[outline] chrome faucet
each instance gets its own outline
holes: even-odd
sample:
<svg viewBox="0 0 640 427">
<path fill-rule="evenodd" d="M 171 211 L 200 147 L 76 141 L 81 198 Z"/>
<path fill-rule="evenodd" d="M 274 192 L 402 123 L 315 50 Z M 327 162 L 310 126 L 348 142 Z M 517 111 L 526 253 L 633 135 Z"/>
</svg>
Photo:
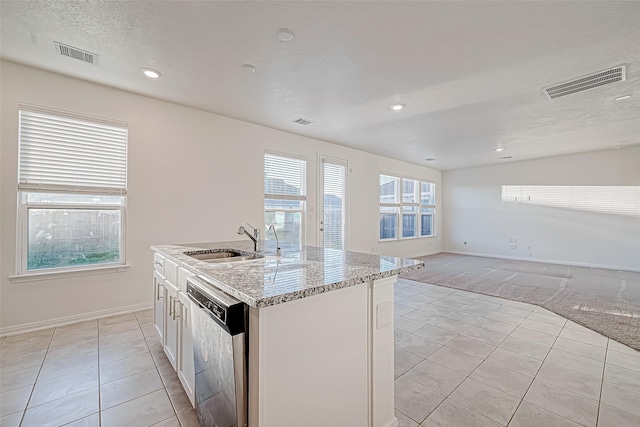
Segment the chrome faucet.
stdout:
<svg viewBox="0 0 640 427">
<path fill-rule="evenodd" d="M 269 230 L 273 230 L 275 238 L 276 238 L 276 248 L 277 248 L 276 252 L 276 256 L 280 257 L 281 255 L 281 249 L 279 245 L 279 241 L 276 230 L 275 226 L 272 224 L 267 228 L 267 232 Z"/>
<path fill-rule="evenodd" d="M 247 225 L 253 229 L 253 236 L 243 227 L 245 226 L 240 226 L 237 232 L 239 235 L 245 234 L 253 241 L 254 245 L 254 252 L 258 252 L 262 251 L 262 242 L 260 232 L 260 230 L 247 223 Z"/>
</svg>

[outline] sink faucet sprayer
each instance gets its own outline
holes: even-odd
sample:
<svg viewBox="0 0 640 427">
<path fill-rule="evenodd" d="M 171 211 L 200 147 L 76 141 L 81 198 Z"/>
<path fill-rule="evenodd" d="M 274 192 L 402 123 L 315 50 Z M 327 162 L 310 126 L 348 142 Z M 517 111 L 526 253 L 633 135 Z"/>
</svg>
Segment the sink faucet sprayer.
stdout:
<svg viewBox="0 0 640 427">
<path fill-rule="evenodd" d="M 240 226 L 237 232 L 239 235 L 245 234 L 253 241 L 254 245 L 254 252 L 258 252 L 262 251 L 262 243 L 260 234 L 260 230 L 247 223 L 247 225 L 253 229 L 253 236 L 243 227 L 245 226 Z"/>
<path fill-rule="evenodd" d="M 279 245 L 279 241 L 276 230 L 275 226 L 272 224 L 267 228 L 267 232 L 269 230 L 273 230 L 275 238 L 276 238 L 276 245 L 277 249 L 276 254 L 279 258 L 281 255 L 281 249 Z"/>
</svg>

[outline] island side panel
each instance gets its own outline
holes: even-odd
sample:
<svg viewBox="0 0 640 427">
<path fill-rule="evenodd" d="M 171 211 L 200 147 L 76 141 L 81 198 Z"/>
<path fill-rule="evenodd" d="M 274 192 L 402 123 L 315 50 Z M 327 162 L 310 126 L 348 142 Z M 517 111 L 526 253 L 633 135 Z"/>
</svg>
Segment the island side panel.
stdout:
<svg viewBox="0 0 640 427">
<path fill-rule="evenodd" d="M 292 426 L 321 427 L 334 426 L 367 427 L 371 421 L 370 394 L 369 334 L 370 330 L 370 282 L 260 309 L 251 308 L 250 319 L 250 368 L 249 427 L 273 427 Z"/>
<path fill-rule="evenodd" d="M 373 381 L 372 391 L 373 409 L 373 427 L 394 427 L 398 425 L 398 421 L 395 416 L 394 405 L 394 288 L 398 276 L 394 276 L 374 281 L 371 287 L 371 319 L 370 323 L 371 333 L 371 348 L 372 368 L 371 377 Z"/>
</svg>

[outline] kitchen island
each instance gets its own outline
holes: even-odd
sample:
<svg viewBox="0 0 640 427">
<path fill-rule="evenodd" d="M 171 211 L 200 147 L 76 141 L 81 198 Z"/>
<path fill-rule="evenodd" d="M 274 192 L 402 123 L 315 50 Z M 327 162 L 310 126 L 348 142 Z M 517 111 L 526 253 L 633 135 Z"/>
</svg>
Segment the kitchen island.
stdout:
<svg viewBox="0 0 640 427">
<path fill-rule="evenodd" d="M 393 386 L 393 288 L 399 273 L 423 267 L 421 261 L 305 246 L 301 248 L 283 248 L 281 256 L 276 256 L 275 244 L 267 242 L 264 250 L 257 255 L 250 241 L 153 246 L 156 274 L 166 283 L 171 275 L 175 282 L 181 282 L 181 277 L 196 275 L 204 277 L 211 285 L 249 305 L 248 365 L 249 369 L 249 427 L 328 427 L 388 427 L 398 425 L 394 415 Z M 173 308 L 174 321 L 178 311 L 176 304 L 186 309 L 177 315 L 188 330 L 187 313 L 193 309 L 188 300 L 178 296 L 180 289 L 167 293 L 170 283 L 164 286 L 167 297 L 160 298 L 160 287 L 156 278 L 155 292 L 156 301 Z M 240 261 L 211 263 L 196 258 L 208 253 L 223 252 L 232 250 L 250 257 Z M 180 353 L 187 363 L 189 343 L 182 342 L 182 351 L 175 351 L 176 368 L 178 372 Z M 158 333 L 167 341 L 167 324 Z M 190 378 L 181 379 L 187 390 Z M 161 263 L 163 276 L 158 273 Z"/>
</svg>

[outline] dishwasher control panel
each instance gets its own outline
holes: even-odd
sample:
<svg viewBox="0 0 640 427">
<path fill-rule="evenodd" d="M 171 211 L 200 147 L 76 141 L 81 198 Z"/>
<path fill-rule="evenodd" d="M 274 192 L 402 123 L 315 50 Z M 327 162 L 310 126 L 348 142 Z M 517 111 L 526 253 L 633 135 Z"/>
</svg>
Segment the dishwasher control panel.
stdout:
<svg viewBox="0 0 640 427">
<path fill-rule="evenodd" d="M 187 293 L 202 306 L 202 307 L 210 312 L 209 314 L 214 316 L 223 322 L 226 322 L 226 309 L 219 304 L 215 302 L 208 298 L 196 289 L 189 286 L 187 289 Z"/>
<path fill-rule="evenodd" d="M 212 319 L 232 335 L 245 332 L 246 328 L 248 311 L 246 304 L 223 292 L 208 282 L 198 277 L 187 279 L 187 294 L 192 301 L 204 312 Z"/>
</svg>

